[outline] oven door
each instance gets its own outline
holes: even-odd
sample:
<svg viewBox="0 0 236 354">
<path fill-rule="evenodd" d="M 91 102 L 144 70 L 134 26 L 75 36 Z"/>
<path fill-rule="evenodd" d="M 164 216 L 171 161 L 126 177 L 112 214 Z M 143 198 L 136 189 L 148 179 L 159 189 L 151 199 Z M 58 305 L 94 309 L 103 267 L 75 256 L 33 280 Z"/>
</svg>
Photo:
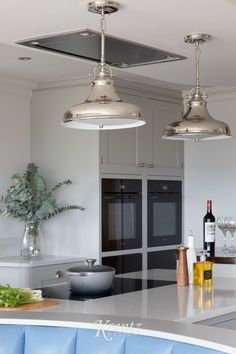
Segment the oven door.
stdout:
<svg viewBox="0 0 236 354">
<path fill-rule="evenodd" d="M 149 193 L 148 198 L 148 247 L 171 245 L 180 244 L 182 239 L 181 235 L 182 231 L 182 200 L 181 193 L 170 193 L 161 192 L 157 193 Z"/>
<path fill-rule="evenodd" d="M 109 251 L 140 248 L 142 247 L 142 197 L 141 193 L 131 193 L 127 194 L 123 193 L 104 193 L 102 199 L 102 251 Z"/>
</svg>

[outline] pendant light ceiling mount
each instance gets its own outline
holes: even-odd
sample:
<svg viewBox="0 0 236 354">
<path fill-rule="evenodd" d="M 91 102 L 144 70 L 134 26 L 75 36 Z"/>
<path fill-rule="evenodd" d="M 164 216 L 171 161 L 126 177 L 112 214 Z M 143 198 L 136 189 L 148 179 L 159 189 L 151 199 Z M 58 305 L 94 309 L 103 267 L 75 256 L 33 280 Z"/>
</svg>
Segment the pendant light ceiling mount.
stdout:
<svg viewBox="0 0 236 354">
<path fill-rule="evenodd" d="M 207 42 L 211 39 L 211 36 L 208 34 L 204 34 L 192 33 L 194 34 L 189 34 L 184 36 L 184 39 L 185 43 L 192 44 L 203 44 Z"/>
<path fill-rule="evenodd" d="M 88 11 L 100 15 L 101 43 L 101 53 L 100 62 L 94 69 L 93 80 L 91 83 L 92 88 L 88 97 L 84 102 L 74 106 L 64 114 L 64 118 L 62 125 L 69 128 L 93 130 L 108 130 L 130 128 L 145 125 L 140 108 L 133 104 L 123 102 L 117 94 L 115 90 L 113 76 L 111 68 L 105 61 L 105 38 L 106 22 L 105 15 L 118 11 L 119 5 L 117 1 L 109 0 L 96 0 L 88 2 Z"/>
<path fill-rule="evenodd" d="M 210 140 L 230 138 L 230 128 L 226 123 L 213 119 L 208 112 L 207 107 L 207 103 L 205 99 L 207 96 L 204 90 L 200 85 L 199 73 L 200 53 L 201 55 L 200 45 L 205 43 L 212 37 L 208 34 L 201 34 L 196 33 L 192 34 L 189 34 L 184 37 L 185 42 L 191 44 L 195 44 L 195 55 L 196 77 L 195 85 L 187 97 L 187 106 L 182 120 L 171 123 L 165 129 L 163 137 L 164 139 L 181 140 L 193 140 L 197 141 L 202 140 Z"/>
<path fill-rule="evenodd" d="M 99 14 L 101 15 L 102 13 L 106 14 L 110 14 L 118 11 L 119 9 L 119 4 L 117 1 L 109 0 L 93 0 L 95 1 L 90 1 L 88 4 L 88 11 L 92 13 Z"/>
</svg>

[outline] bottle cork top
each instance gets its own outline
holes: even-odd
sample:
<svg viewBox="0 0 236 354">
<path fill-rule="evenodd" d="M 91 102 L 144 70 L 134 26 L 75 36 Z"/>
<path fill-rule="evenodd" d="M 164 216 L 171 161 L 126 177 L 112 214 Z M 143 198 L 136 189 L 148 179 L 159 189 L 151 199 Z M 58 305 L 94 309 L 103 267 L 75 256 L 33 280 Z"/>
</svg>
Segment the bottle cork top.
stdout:
<svg viewBox="0 0 236 354">
<path fill-rule="evenodd" d="M 200 256 L 200 262 L 205 262 L 206 260 L 207 255 L 207 251 L 204 250 L 199 252 Z"/>
</svg>

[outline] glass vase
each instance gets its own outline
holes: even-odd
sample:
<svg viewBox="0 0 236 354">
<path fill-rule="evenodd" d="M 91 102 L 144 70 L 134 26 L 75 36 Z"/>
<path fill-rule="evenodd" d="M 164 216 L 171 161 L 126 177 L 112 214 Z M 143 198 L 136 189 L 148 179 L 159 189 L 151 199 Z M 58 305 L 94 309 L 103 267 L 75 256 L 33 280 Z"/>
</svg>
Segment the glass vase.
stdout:
<svg viewBox="0 0 236 354">
<path fill-rule="evenodd" d="M 37 256 L 40 254 L 40 251 L 38 243 L 39 225 L 38 223 L 34 223 L 30 222 L 25 224 L 25 229 L 22 243 L 21 252 L 21 256 L 24 258 L 29 258 Z"/>
</svg>

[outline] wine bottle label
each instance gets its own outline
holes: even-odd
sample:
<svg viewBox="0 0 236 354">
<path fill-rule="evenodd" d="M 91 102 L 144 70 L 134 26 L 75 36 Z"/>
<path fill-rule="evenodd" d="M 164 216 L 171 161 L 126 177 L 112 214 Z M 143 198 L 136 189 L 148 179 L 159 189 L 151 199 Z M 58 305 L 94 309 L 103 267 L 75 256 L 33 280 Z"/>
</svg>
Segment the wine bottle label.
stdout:
<svg viewBox="0 0 236 354">
<path fill-rule="evenodd" d="M 212 279 L 212 270 L 206 270 L 208 271 L 204 271 L 203 278 L 204 276 L 204 280 L 208 280 Z"/>
<path fill-rule="evenodd" d="M 208 242 L 215 242 L 215 222 L 206 222 L 205 225 L 205 240 L 203 241 Z"/>
</svg>

